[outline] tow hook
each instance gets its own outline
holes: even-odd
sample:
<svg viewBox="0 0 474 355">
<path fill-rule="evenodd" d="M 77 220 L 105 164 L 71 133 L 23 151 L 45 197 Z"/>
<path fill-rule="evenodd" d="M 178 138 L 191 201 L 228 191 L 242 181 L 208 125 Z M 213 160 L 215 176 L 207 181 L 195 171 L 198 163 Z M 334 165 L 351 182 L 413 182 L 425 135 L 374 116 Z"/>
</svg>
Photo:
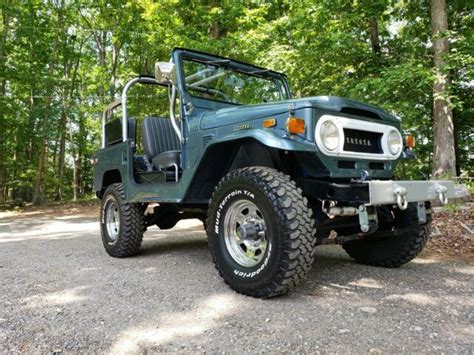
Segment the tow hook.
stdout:
<svg viewBox="0 0 474 355">
<path fill-rule="evenodd" d="M 406 188 L 402 187 L 397 185 L 394 191 L 394 193 L 396 197 L 397 204 L 400 210 L 406 210 L 408 206 L 408 202 L 406 198 L 407 190 Z"/>
<path fill-rule="evenodd" d="M 447 192 L 447 188 L 445 186 L 439 185 L 438 184 L 436 191 L 438 195 L 439 200 L 442 205 L 446 205 L 448 202 Z"/>
</svg>

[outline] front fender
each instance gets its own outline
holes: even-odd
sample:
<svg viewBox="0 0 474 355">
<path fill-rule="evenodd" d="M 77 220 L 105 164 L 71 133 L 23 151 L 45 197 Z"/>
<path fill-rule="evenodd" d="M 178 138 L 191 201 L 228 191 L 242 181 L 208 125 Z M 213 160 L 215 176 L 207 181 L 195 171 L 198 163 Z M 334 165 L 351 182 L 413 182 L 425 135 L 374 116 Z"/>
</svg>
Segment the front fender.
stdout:
<svg viewBox="0 0 474 355">
<path fill-rule="evenodd" d="M 279 129 L 252 129 L 250 130 L 240 131 L 225 135 L 224 137 L 215 139 L 209 144 L 208 149 L 213 145 L 220 143 L 236 140 L 249 139 L 253 139 L 268 147 L 290 151 L 295 151 L 316 152 L 317 148 L 315 144 L 301 137 L 289 135 L 286 131 Z"/>
<path fill-rule="evenodd" d="M 190 166 L 189 183 L 184 188 L 185 194 L 184 201 L 187 203 L 208 203 L 214 189 L 223 176 L 235 165 L 235 158 L 240 152 L 242 147 L 256 147 L 251 143 L 256 143 L 262 149 L 258 151 L 250 149 L 251 158 L 251 162 L 247 161 L 242 162 L 238 159 L 240 165 L 248 163 L 255 165 L 270 166 L 265 164 L 273 162 L 273 154 L 278 155 L 277 150 L 283 151 L 316 152 L 316 145 L 300 137 L 291 138 L 286 135 L 286 131 L 274 129 L 247 129 L 245 130 L 229 132 L 216 137 L 205 146 L 204 150 L 200 150 L 194 149 L 196 153 L 200 151 L 199 158 L 194 160 Z M 216 131 L 211 132 L 207 131 L 204 138 L 214 135 L 218 135 Z M 194 150 L 189 150 L 191 154 Z"/>
</svg>

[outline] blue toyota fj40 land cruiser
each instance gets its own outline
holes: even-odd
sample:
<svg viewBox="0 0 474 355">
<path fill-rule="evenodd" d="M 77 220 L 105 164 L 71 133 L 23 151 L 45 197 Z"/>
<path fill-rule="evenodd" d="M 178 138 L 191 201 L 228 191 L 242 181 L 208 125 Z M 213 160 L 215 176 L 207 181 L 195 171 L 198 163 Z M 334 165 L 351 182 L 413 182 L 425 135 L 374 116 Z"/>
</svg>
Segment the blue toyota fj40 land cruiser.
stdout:
<svg viewBox="0 0 474 355">
<path fill-rule="evenodd" d="M 340 244 L 356 262 L 377 266 L 397 267 L 410 261 L 420 253 L 429 237 L 430 201 L 437 199 L 444 203 L 454 195 L 454 184 L 449 181 L 394 181 L 395 166 L 410 155 L 401 132 L 400 120 L 382 109 L 345 98 L 322 96 L 293 99 L 285 75 L 235 60 L 177 47 L 172 53 L 171 62 L 157 62 L 154 76 L 139 76 L 125 84 L 121 99 L 110 104 L 103 113 L 102 146 L 94 157 L 94 189 L 101 200 L 100 224 L 103 243 L 108 254 L 114 257 L 126 257 L 138 253 L 146 228 L 155 225 L 162 229 L 173 228 L 180 219 L 197 218 L 202 220 L 207 231 L 209 248 L 218 271 L 228 285 L 238 292 L 255 297 L 271 297 L 287 292 L 303 281 L 313 263 L 315 246 L 323 244 Z M 127 95 L 134 84 L 158 85 L 168 92 L 169 117 L 152 116 L 131 118 L 127 113 Z M 121 118 L 114 119 L 112 112 L 121 105 Z"/>
</svg>

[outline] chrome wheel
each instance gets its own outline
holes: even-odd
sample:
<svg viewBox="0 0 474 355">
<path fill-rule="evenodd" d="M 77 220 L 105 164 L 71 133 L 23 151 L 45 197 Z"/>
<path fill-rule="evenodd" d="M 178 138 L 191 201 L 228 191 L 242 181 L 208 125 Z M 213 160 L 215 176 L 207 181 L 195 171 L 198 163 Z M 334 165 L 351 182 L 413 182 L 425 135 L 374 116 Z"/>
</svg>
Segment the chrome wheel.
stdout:
<svg viewBox="0 0 474 355">
<path fill-rule="evenodd" d="M 245 267 L 253 267 L 259 264 L 264 257 L 268 245 L 266 224 L 262 213 L 254 203 L 248 200 L 238 200 L 230 205 L 224 219 L 224 237 L 227 250 L 236 263 Z"/>
<path fill-rule="evenodd" d="M 117 203 L 114 198 L 110 198 L 106 203 L 105 209 L 105 223 L 107 231 L 108 236 L 112 243 L 116 241 L 118 237 L 120 229 L 120 216 Z"/>
</svg>

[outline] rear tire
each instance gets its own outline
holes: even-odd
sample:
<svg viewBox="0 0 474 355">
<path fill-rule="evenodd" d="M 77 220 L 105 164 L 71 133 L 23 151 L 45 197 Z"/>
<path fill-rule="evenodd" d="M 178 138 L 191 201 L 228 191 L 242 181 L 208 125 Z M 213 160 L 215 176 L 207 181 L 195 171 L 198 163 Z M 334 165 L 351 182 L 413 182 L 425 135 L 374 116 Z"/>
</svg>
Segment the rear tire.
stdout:
<svg viewBox="0 0 474 355">
<path fill-rule="evenodd" d="M 364 239 L 349 242 L 343 245 L 344 250 L 357 262 L 363 264 L 391 268 L 399 267 L 409 262 L 417 256 L 418 256 L 428 241 L 429 235 L 430 216 L 428 215 L 428 222 L 424 224 L 419 224 L 416 203 L 410 203 L 407 209 L 403 211 L 399 209 L 392 209 L 394 221 L 389 227 L 393 227 L 396 229 L 409 228 L 411 229 L 401 235 L 390 235 L 386 237 L 378 237 L 377 232 Z M 392 210 L 385 206 L 386 212 Z"/>
<path fill-rule="evenodd" d="M 105 250 L 110 256 L 120 258 L 132 256 L 137 254 L 140 248 L 144 233 L 146 229 L 144 211 L 142 204 L 132 203 L 127 203 L 124 190 L 122 183 L 116 183 L 107 187 L 104 194 L 101 202 L 100 223 L 102 240 Z"/>
<path fill-rule="evenodd" d="M 315 233 L 311 210 L 306 199 L 302 196 L 302 192 L 288 176 L 273 169 L 262 167 L 250 167 L 232 171 L 221 180 L 212 196 L 208 212 L 207 227 L 209 247 L 216 267 L 226 283 L 237 292 L 254 297 L 265 298 L 283 294 L 294 288 L 304 280 L 314 261 Z"/>
</svg>

